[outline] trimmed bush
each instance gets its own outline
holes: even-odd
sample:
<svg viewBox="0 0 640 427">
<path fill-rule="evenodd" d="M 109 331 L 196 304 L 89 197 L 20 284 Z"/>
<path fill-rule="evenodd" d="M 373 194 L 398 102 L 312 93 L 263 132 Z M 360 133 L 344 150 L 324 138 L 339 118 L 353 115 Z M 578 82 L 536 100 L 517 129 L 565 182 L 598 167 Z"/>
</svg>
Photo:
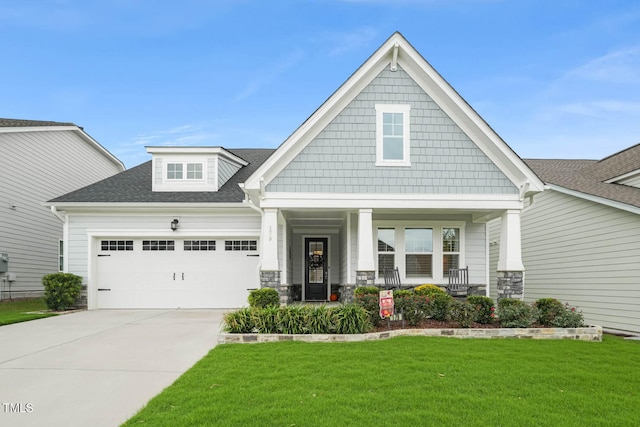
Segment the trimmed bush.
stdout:
<svg viewBox="0 0 640 427">
<path fill-rule="evenodd" d="M 250 307 L 258 308 L 273 307 L 280 307 L 280 298 L 277 291 L 272 288 L 264 287 L 266 288 L 255 289 L 249 292 L 248 300 Z"/>
<path fill-rule="evenodd" d="M 568 306 L 570 304 L 565 304 L 560 312 L 556 314 L 555 318 L 551 322 L 551 326 L 555 327 L 564 328 L 573 328 L 580 327 L 584 326 L 584 319 L 583 315 L 581 311 L 577 311 L 575 307 Z"/>
<path fill-rule="evenodd" d="M 373 286 L 363 286 L 355 288 L 354 293 L 355 296 L 370 295 L 374 295 L 378 296 L 380 291 L 379 287 Z"/>
<path fill-rule="evenodd" d="M 449 320 L 450 314 L 450 306 L 454 298 L 445 293 L 441 294 L 437 293 L 432 297 L 430 299 L 427 308 L 427 315 L 436 320 L 442 321 Z"/>
<path fill-rule="evenodd" d="M 538 309 L 539 315 L 538 321 L 541 325 L 549 327 L 553 325 L 553 322 L 556 317 L 565 311 L 565 307 L 563 305 L 559 300 L 552 298 L 542 298 L 537 300 L 534 304 L 537 309 Z"/>
<path fill-rule="evenodd" d="M 484 296 L 468 296 L 466 300 L 468 303 L 475 307 L 476 313 L 477 311 L 477 316 L 475 321 L 481 324 L 492 324 L 495 320 L 495 309 L 493 300 L 491 298 Z"/>
<path fill-rule="evenodd" d="M 441 288 L 435 285 L 431 284 L 424 284 L 414 288 L 414 292 L 419 295 L 424 295 L 432 298 L 436 295 L 444 295 L 448 294 Z"/>
<path fill-rule="evenodd" d="M 69 273 L 64 273 L 60 272 L 43 276 L 42 281 L 45 291 L 44 296 L 46 305 L 49 309 L 58 311 L 62 310 L 66 310 L 74 305 L 80 293 L 81 289 L 82 277 Z"/>
<path fill-rule="evenodd" d="M 369 321 L 375 326 L 379 325 L 382 321 L 379 315 L 379 294 L 362 293 L 355 295 L 354 303 L 366 310 L 369 316 Z"/>
<path fill-rule="evenodd" d="M 538 316 L 537 309 L 533 306 L 529 305 L 523 301 L 510 299 L 504 299 L 499 301 L 498 306 L 498 316 L 501 326 L 507 328 L 526 328 L 536 323 Z"/>
<path fill-rule="evenodd" d="M 462 328 L 469 328 L 476 318 L 478 314 L 474 305 L 473 305 L 468 302 L 464 302 L 452 300 L 449 307 L 450 311 L 450 318 L 455 322 Z"/>
<path fill-rule="evenodd" d="M 408 294 L 399 292 L 397 297 L 394 292 L 394 297 L 395 313 L 402 313 L 407 324 L 414 326 L 418 324 L 427 318 L 428 307 L 429 303 L 429 298 L 424 295 L 419 295 L 409 292 Z"/>
</svg>

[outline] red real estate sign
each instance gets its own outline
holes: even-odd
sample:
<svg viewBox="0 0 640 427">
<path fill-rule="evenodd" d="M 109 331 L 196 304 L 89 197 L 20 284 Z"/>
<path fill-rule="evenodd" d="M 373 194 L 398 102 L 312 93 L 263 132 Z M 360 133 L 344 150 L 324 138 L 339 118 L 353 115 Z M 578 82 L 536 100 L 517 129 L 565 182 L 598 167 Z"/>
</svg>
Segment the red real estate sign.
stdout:
<svg viewBox="0 0 640 427">
<path fill-rule="evenodd" d="M 393 316 L 394 312 L 394 304 L 393 291 L 391 290 L 379 291 L 379 300 L 380 314 L 379 312 L 381 318 L 385 318 Z"/>
</svg>

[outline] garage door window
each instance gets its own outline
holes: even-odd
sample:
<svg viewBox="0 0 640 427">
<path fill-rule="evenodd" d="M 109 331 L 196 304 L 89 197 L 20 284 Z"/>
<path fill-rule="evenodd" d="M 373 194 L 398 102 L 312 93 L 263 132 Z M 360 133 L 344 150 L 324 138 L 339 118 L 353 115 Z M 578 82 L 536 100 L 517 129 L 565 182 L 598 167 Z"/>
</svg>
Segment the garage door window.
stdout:
<svg viewBox="0 0 640 427">
<path fill-rule="evenodd" d="M 184 251 L 216 251 L 216 241 L 206 240 L 184 240 Z"/>
<path fill-rule="evenodd" d="M 143 251 L 175 251 L 175 241 L 171 240 L 143 240 Z"/>
<path fill-rule="evenodd" d="M 101 240 L 101 251 L 133 251 L 133 240 Z"/>
<path fill-rule="evenodd" d="M 257 251 L 257 240 L 225 240 L 225 251 Z"/>
</svg>

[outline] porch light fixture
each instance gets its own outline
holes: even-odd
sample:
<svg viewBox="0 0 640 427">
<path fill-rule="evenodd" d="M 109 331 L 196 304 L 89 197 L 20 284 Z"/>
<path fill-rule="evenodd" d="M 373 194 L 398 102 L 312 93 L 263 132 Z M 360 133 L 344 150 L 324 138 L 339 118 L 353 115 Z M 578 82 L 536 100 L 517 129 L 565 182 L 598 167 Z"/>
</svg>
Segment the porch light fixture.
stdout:
<svg viewBox="0 0 640 427">
<path fill-rule="evenodd" d="M 170 224 L 170 227 L 172 231 L 176 231 L 178 227 L 179 220 L 177 219 L 173 219 Z"/>
</svg>

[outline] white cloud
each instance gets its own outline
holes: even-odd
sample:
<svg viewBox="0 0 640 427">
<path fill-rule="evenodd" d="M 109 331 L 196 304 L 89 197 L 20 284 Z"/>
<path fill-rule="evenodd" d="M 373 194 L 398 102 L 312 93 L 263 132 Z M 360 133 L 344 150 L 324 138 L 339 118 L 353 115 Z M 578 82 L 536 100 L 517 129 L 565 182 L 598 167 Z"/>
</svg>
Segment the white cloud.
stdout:
<svg viewBox="0 0 640 427">
<path fill-rule="evenodd" d="M 585 80 L 607 82 L 622 84 L 638 84 L 640 73 L 640 45 L 634 47 L 618 50 L 592 60 L 569 71 L 564 77 L 565 81 L 577 78 Z"/>
<path fill-rule="evenodd" d="M 267 86 L 296 65 L 302 60 L 305 55 L 301 49 L 295 49 L 286 56 L 277 61 L 257 70 L 241 91 L 235 96 L 234 101 L 239 102 L 245 100 L 260 91 L 263 87 Z"/>
<path fill-rule="evenodd" d="M 378 39 L 378 33 L 373 27 L 362 27 L 350 32 L 335 32 L 327 33 L 320 37 L 318 41 L 322 43 L 329 43 L 329 56 L 339 56 L 361 48 L 368 48 L 372 43 Z"/>
</svg>

